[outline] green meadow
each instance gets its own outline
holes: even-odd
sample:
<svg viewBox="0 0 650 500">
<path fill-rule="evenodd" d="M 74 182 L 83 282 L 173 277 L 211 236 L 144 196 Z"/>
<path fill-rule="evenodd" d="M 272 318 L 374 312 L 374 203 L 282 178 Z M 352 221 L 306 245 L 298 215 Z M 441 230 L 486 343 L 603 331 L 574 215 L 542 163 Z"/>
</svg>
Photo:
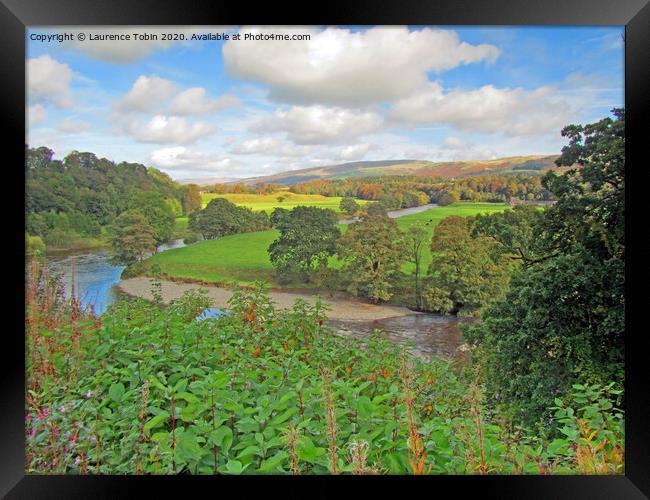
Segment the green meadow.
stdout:
<svg viewBox="0 0 650 500">
<path fill-rule="evenodd" d="M 315 206 L 321 208 L 325 208 L 340 212 L 339 206 L 342 199 L 341 197 L 328 197 L 320 195 L 294 194 L 288 191 L 282 191 L 270 194 L 225 194 L 203 193 L 202 198 L 203 208 L 213 199 L 217 197 L 224 198 L 233 203 L 239 206 L 244 206 L 250 208 L 255 211 L 266 211 L 270 214 L 276 208 L 292 209 L 297 206 Z M 366 200 L 355 200 L 360 204 L 368 203 Z"/>
<path fill-rule="evenodd" d="M 181 248 L 169 250 L 153 256 L 146 261 L 150 265 L 159 264 L 162 273 L 168 277 L 187 279 L 213 283 L 225 283 L 234 282 L 249 285 L 258 280 L 263 280 L 273 285 L 277 285 L 267 251 L 268 246 L 280 235 L 277 230 L 238 234 L 201 242 Z M 509 205 L 497 203 L 469 203 L 461 202 L 444 207 L 433 208 L 423 212 L 402 217 L 396 219 L 401 230 L 405 231 L 409 227 L 415 225 L 423 225 L 432 237 L 435 226 L 443 219 L 451 215 L 472 216 L 481 213 L 490 213 L 505 210 Z M 431 254 L 427 247 L 423 259 L 423 266 L 428 266 L 431 260 Z M 408 273 L 412 272 L 414 265 L 406 262 L 402 269 Z M 337 268 L 342 264 L 333 257 L 330 261 L 331 266 Z M 347 230 L 348 225 L 338 225 L 343 232 Z"/>
</svg>

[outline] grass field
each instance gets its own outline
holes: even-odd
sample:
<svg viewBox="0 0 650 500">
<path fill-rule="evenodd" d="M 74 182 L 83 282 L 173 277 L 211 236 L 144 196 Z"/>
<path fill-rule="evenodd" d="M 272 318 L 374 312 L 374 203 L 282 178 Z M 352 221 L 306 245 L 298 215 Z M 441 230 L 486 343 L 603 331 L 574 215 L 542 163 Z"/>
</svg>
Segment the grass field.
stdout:
<svg viewBox="0 0 650 500">
<path fill-rule="evenodd" d="M 169 250 L 153 256 L 147 262 L 151 264 L 158 264 L 165 275 L 172 277 L 190 279 L 216 283 L 224 283 L 235 281 L 241 284 L 250 284 L 257 280 L 263 280 L 277 287 L 267 251 L 268 246 L 278 237 L 278 230 L 239 234 L 214 240 L 204 241 L 182 248 Z M 435 208 L 416 214 L 406 216 L 396 219 L 402 231 L 415 224 L 424 224 L 431 237 L 435 227 L 444 218 L 451 215 L 471 216 L 480 213 L 490 213 L 504 210 L 509 207 L 505 204 L 483 203 L 459 203 L 443 207 Z M 427 267 L 432 259 L 427 245 L 423 259 L 423 270 Z M 407 262 L 402 269 L 408 273 L 412 272 L 414 265 Z M 329 264 L 333 267 L 340 267 L 341 263 L 332 257 Z M 340 225 L 342 231 L 346 231 L 348 226 Z"/>
<path fill-rule="evenodd" d="M 297 206 L 315 206 L 321 208 L 325 208 L 340 212 L 339 205 L 341 201 L 342 197 L 327 197 L 320 195 L 295 194 L 287 191 L 282 191 L 267 195 L 249 194 L 225 194 L 203 193 L 202 198 L 203 208 L 212 199 L 218 197 L 224 198 L 239 206 L 244 206 L 250 208 L 255 211 L 266 211 L 270 214 L 275 208 L 279 208 L 291 209 Z M 360 205 L 368 202 L 364 200 L 356 200 Z M 283 201 L 278 201 L 278 197 L 284 197 Z"/>
</svg>

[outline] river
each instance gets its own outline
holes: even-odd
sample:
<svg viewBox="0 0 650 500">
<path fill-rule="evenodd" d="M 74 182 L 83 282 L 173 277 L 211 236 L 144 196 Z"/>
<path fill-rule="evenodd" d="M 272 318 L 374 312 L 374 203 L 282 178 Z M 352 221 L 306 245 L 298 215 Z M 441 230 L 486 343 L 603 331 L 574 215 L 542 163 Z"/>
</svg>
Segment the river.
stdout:
<svg viewBox="0 0 650 500">
<path fill-rule="evenodd" d="M 394 342 L 404 344 L 410 342 L 414 343 L 414 354 L 426 358 L 432 355 L 455 359 L 464 358 L 464 346 L 458 325 L 466 320 L 460 320 L 455 317 L 430 314 L 414 314 L 372 321 L 344 320 L 330 321 L 333 328 L 341 334 L 362 337 L 367 335 L 375 328 L 382 330 L 385 337 Z M 110 304 L 114 303 L 121 293 L 116 286 L 120 281 L 120 276 L 124 267 L 113 265 L 110 261 L 110 252 L 106 249 L 69 252 L 47 252 L 46 258 L 50 271 L 61 275 L 64 283 L 66 296 L 70 296 L 74 266 L 75 293 L 85 308 L 91 306 L 96 314 L 102 314 Z M 438 206 L 433 204 L 389 212 L 390 217 L 395 218 L 424 211 Z M 157 252 L 184 246 L 183 240 L 176 240 L 159 246 Z M 355 221 L 350 220 L 339 223 L 350 223 Z"/>
<path fill-rule="evenodd" d="M 107 307 L 116 301 L 121 292 L 117 288 L 124 266 L 116 266 L 110 262 L 110 252 L 106 249 L 97 249 L 93 250 L 71 251 L 46 252 L 46 261 L 50 272 L 61 275 L 66 296 L 70 296 L 72 288 L 72 281 L 74 273 L 74 285 L 75 293 L 84 308 L 92 307 L 95 314 L 101 314 L 106 311 Z M 159 252 L 184 246 L 183 240 L 178 239 L 158 246 L 157 251 Z"/>
</svg>

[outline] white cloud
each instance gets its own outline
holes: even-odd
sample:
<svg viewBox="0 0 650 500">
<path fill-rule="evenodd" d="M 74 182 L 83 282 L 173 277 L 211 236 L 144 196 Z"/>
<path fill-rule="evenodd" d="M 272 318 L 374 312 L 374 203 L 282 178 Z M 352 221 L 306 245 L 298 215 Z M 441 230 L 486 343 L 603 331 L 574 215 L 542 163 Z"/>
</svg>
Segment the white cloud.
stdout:
<svg viewBox="0 0 650 500">
<path fill-rule="evenodd" d="M 128 112 L 133 111 L 153 111 L 159 107 L 162 101 L 168 100 L 176 90 L 176 84 L 169 80 L 164 79 L 154 75 L 150 76 L 141 75 L 137 79 L 128 93 L 115 104 L 116 108 L 122 111 Z"/>
<path fill-rule="evenodd" d="M 48 55 L 43 55 L 38 57 L 29 59 L 27 65 L 27 76 L 28 96 L 32 101 L 55 105 L 60 108 L 68 108 L 73 105 L 70 96 L 70 81 L 73 75 L 72 71 L 68 65 L 57 61 Z"/>
<path fill-rule="evenodd" d="M 368 152 L 370 147 L 370 145 L 366 143 L 362 144 L 359 144 L 348 146 L 342 149 L 338 156 L 342 160 L 350 161 L 359 160 L 363 159 Z"/>
<path fill-rule="evenodd" d="M 252 154 L 271 153 L 276 151 L 280 144 L 280 142 L 272 138 L 266 137 L 262 138 L 259 138 L 248 140 L 234 146 L 231 151 L 238 154 Z"/>
<path fill-rule="evenodd" d="M 237 154 L 248 154 L 273 155 L 285 158 L 303 156 L 308 154 L 312 151 L 312 146 L 299 146 L 295 145 L 269 137 L 263 137 L 247 140 L 235 145 L 231 148 L 231 152 Z"/>
<path fill-rule="evenodd" d="M 69 118 L 66 118 L 57 124 L 57 130 L 64 133 L 73 134 L 85 132 L 91 129 L 92 125 L 89 123 L 80 121 L 76 121 Z"/>
<path fill-rule="evenodd" d="M 199 87 L 194 87 L 186 90 L 178 94 L 171 103 L 170 112 L 177 115 L 199 115 L 238 105 L 240 101 L 234 96 L 225 94 L 215 99 L 208 98 L 205 88 Z"/>
<path fill-rule="evenodd" d="M 397 101 L 388 113 L 391 120 L 412 125 L 421 124 L 442 124 L 451 126 L 460 130 L 489 133 L 502 133 L 510 135 L 531 135 L 552 131 L 559 131 L 574 111 L 567 102 L 558 99 L 552 87 L 544 86 L 530 91 L 522 88 L 498 88 L 492 85 L 486 85 L 474 90 L 452 90 L 446 93 L 438 82 L 431 82 L 421 91 L 410 97 Z"/>
<path fill-rule="evenodd" d="M 150 163 L 156 167 L 177 172 L 181 171 L 186 175 L 213 175 L 223 177 L 229 177 L 233 174 L 237 175 L 246 174 L 242 170 L 243 166 L 242 163 L 235 159 L 215 153 L 207 153 L 194 151 L 182 146 L 165 148 L 152 151 L 148 159 Z"/>
<path fill-rule="evenodd" d="M 427 28 L 411 32 L 407 27 L 378 27 L 359 32 L 334 27 L 323 30 L 293 27 L 270 27 L 266 28 L 245 28 L 240 31 L 243 39 L 245 34 L 309 34 L 312 38 L 307 41 L 227 41 L 222 48 L 226 68 L 234 77 L 256 81 L 270 86 L 270 98 L 298 104 L 329 104 L 355 107 L 388 101 L 409 95 L 428 81 L 427 73 L 431 71 L 444 71 L 461 65 L 483 61 L 492 62 L 499 56 L 499 49 L 489 44 L 473 45 L 461 41 L 456 32 Z"/>
<path fill-rule="evenodd" d="M 47 113 L 43 105 L 38 104 L 28 107 L 27 114 L 27 122 L 28 128 L 36 125 L 43 122 L 47 118 Z"/>
<path fill-rule="evenodd" d="M 381 128 L 383 120 L 377 113 L 339 108 L 330 108 L 322 106 L 295 106 L 288 110 L 276 110 L 273 115 L 262 119 L 251 125 L 251 131 L 267 133 L 278 132 L 285 132 L 288 139 L 298 144 L 313 144 L 346 142 L 363 135 L 377 131 Z"/>
<path fill-rule="evenodd" d="M 123 121 L 120 125 L 133 139 L 139 142 L 163 144 L 190 144 L 214 132 L 214 128 L 210 125 L 202 122 L 190 123 L 185 118 L 170 116 L 160 115 L 156 115 L 147 122 L 132 118 L 126 117 L 117 117 Z"/>
</svg>

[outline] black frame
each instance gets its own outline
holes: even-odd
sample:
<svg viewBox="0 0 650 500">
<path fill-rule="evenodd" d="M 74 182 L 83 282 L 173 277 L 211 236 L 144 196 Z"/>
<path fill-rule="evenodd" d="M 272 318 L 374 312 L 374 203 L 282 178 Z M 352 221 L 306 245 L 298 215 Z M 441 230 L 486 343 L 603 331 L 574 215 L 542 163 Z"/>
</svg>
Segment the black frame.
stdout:
<svg viewBox="0 0 650 500">
<path fill-rule="evenodd" d="M 24 164 L 25 74 L 25 26 L 84 25 L 232 25 L 251 24 L 282 25 L 401 25 L 625 25 L 625 95 L 628 129 L 626 155 L 637 170 L 628 169 L 634 178 L 625 204 L 640 198 L 644 165 L 642 155 L 645 102 L 650 101 L 650 6 L 647 0 L 565 0 L 529 1 L 495 0 L 486 3 L 479 0 L 432 1 L 403 0 L 389 4 L 368 0 L 327 3 L 328 11 L 318 7 L 299 11 L 293 6 L 285 11 L 272 2 L 251 6 L 243 2 L 224 3 L 213 0 L 199 0 L 183 5 L 172 0 L 44 0 L 2 0 L 0 35 L 2 106 L 4 175 L 12 174 L 3 195 L 13 197 L 4 204 L 12 213 L 5 219 L 13 223 L 15 241 L 22 241 L 24 216 L 21 209 L 24 193 L 14 185 L 24 181 L 19 165 Z M 644 383 L 643 328 L 632 326 L 644 296 L 638 293 L 627 295 L 626 352 L 626 476 L 435 476 L 420 479 L 417 484 L 427 496 L 439 495 L 443 485 L 453 487 L 453 491 L 500 498 L 568 498 L 575 499 L 650 498 L 650 391 Z M 23 297 L 7 286 L 3 304 L 16 320 L 16 328 L 6 328 L 1 340 L 8 353 L 1 364 L 0 401 L 4 409 L 0 423 L 0 494 L 9 498 L 114 498 L 135 495 L 134 486 L 145 486 L 148 497 L 154 485 L 169 494 L 195 494 L 181 477 L 53 476 L 24 475 L 24 341 L 19 333 L 24 327 L 22 316 Z M 192 477 L 190 486 L 200 484 L 210 488 L 213 495 L 222 492 L 225 485 L 237 488 L 239 495 L 249 496 L 251 486 L 258 486 L 263 496 L 275 491 L 284 497 L 296 495 L 297 487 L 303 486 L 304 496 L 313 497 L 359 486 L 364 496 L 394 487 L 396 494 L 409 495 L 418 478 L 389 477 L 229 477 Z M 24 256 L 23 247 L 13 244 L 8 249 L 8 258 L 19 262 Z M 648 264 L 640 263 L 633 277 L 628 271 L 625 278 L 640 284 Z M 17 266 L 9 266 L 15 273 L 15 283 L 24 283 L 23 270 Z M 629 255 L 644 257 L 643 252 L 630 245 Z M 626 235 L 632 226 L 629 207 Z M 637 223 L 635 231 L 639 234 L 645 229 Z M 8 153 L 13 161 L 5 161 Z"/>
</svg>

